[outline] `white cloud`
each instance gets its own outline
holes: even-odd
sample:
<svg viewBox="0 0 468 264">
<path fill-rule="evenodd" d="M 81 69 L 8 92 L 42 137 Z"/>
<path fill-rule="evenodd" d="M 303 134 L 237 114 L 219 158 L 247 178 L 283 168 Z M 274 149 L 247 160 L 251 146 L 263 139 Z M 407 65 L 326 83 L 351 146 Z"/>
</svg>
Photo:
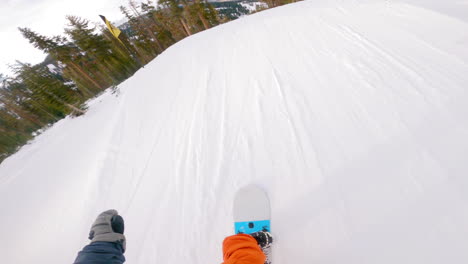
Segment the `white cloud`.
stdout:
<svg viewBox="0 0 468 264">
<path fill-rule="evenodd" d="M 16 59 L 24 62 L 37 63 L 43 60 L 45 56 L 41 51 L 37 50 L 23 38 L 17 29 L 19 27 L 28 27 L 35 31 L 45 35 L 53 35 L 62 34 L 66 22 L 65 15 L 76 15 L 97 22 L 101 21 L 98 16 L 100 14 L 104 15 L 111 21 L 119 20 L 124 16 L 120 14 L 119 5 L 126 5 L 127 0 L 25 0 L 0 0 L 0 73 L 10 73 L 6 64 L 12 64 Z"/>
</svg>

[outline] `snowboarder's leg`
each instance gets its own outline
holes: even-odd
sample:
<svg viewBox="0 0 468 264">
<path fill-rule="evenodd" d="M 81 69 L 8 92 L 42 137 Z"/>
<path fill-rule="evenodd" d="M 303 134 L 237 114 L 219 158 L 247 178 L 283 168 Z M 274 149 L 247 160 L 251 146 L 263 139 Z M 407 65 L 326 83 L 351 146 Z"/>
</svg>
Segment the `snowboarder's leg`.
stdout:
<svg viewBox="0 0 468 264">
<path fill-rule="evenodd" d="M 79 252 L 74 264 L 121 264 L 125 262 L 125 258 L 123 254 L 125 250 L 124 222 L 123 219 L 116 210 L 109 210 L 100 214 L 95 221 L 92 226 L 89 234 L 90 244 L 83 248 L 83 250 Z"/>
<path fill-rule="evenodd" d="M 257 241 L 253 236 L 245 234 L 237 234 L 226 238 L 223 243 L 223 248 L 224 264 L 264 264 L 266 257 L 259 245 Z"/>
<path fill-rule="evenodd" d="M 262 250 L 266 257 L 264 264 L 271 264 L 271 246 L 273 242 L 273 239 L 272 234 L 265 230 L 257 232 L 249 234 L 255 239 Z"/>
</svg>

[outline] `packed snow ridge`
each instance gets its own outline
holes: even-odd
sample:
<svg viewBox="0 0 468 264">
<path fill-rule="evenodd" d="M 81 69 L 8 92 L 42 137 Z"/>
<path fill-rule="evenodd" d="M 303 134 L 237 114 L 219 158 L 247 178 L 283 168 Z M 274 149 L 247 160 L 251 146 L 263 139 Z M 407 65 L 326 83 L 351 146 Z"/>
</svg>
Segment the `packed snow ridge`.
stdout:
<svg viewBox="0 0 468 264">
<path fill-rule="evenodd" d="M 120 94 L 108 93 L 96 99 L 85 116 L 59 122 L 0 166 L 0 245 L 2 263 L 71 263 L 77 253 L 87 242 L 88 229 L 98 212 L 114 207 L 126 218 L 127 262 L 134 264 L 163 263 L 220 263 L 222 238 L 233 233 L 231 208 L 235 190 L 249 183 L 261 185 L 270 195 L 272 207 L 272 226 L 276 241 L 273 250 L 273 263 L 354 263 L 358 264 L 433 263 L 466 263 L 468 259 L 468 103 L 468 22 L 447 11 L 466 1 L 444 1 L 444 10 L 396 1 L 339 1 L 311 0 L 265 11 L 195 35 L 175 45 L 120 86 Z"/>
</svg>

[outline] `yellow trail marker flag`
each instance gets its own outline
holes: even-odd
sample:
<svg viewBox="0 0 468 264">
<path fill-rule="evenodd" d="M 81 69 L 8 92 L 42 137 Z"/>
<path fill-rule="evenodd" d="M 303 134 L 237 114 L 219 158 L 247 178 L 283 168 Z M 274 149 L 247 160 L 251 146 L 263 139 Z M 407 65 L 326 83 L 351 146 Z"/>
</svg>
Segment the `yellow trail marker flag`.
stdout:
<svg viewBox="0 0 468 264">
<path fill-rule="evenodd" d="M 121 30 L 116 27 L 109 22 L 104 16 L 100 15 L 99 15 L 101 18 L 105 23 L 109 30 L 115 38 L 116 37 L 120 42 L 119 35 L 121 34 Z"/>
<path fill-rule="evenodd" d="M 123 46 L 130 54 L 137 63 L 142 67 L 144 67 L 144 64 L 142 64 L 137 55 L 133 52 L 123 43 L 119 37 L 120 33 L 121 35 L 121 30 L 116 27 L 109 22 L 103 15 L 99 15 L 101 18 L 105 23 L 111 33 Z"/>
</svg>

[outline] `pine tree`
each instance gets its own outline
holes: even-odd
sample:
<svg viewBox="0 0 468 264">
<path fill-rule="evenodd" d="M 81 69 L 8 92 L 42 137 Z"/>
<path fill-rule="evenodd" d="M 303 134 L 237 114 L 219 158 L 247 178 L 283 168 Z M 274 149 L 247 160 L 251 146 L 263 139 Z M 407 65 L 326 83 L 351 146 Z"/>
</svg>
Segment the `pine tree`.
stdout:
<svg viewBox="0 0 468 264">
<path fill-rule="evenodd" d="M 70 42 L 65 38 L 61 36 L 47 37 L 41 35 L 27 28 L 18 28 L 24 37 L 37 48 L 50 55 L 57 61 L 65 64 L 64 73 L 73 79 L 76 83 L 81 84 L 79 87 L 83 92 L 89 96 L 93 96 L 106 87 L 99 84 L 95 77 L 89 70 L 90 69 L 89 60 L 82 54 L 80 50 L 75 44 Z"/>
<path fill-rule="evenodd" d="M 187 37 L 188 36 L 192 35 L 192 32 L 190 28 L 184 13 L 184 8 L 186 5 L 184 0 L 160 0 L 159 3 L 162 6 L 168 11 L 170 16 L 169 16 L 171 20 L 174 20 L 178 22 L 183 30 Z"/>
</svg>

